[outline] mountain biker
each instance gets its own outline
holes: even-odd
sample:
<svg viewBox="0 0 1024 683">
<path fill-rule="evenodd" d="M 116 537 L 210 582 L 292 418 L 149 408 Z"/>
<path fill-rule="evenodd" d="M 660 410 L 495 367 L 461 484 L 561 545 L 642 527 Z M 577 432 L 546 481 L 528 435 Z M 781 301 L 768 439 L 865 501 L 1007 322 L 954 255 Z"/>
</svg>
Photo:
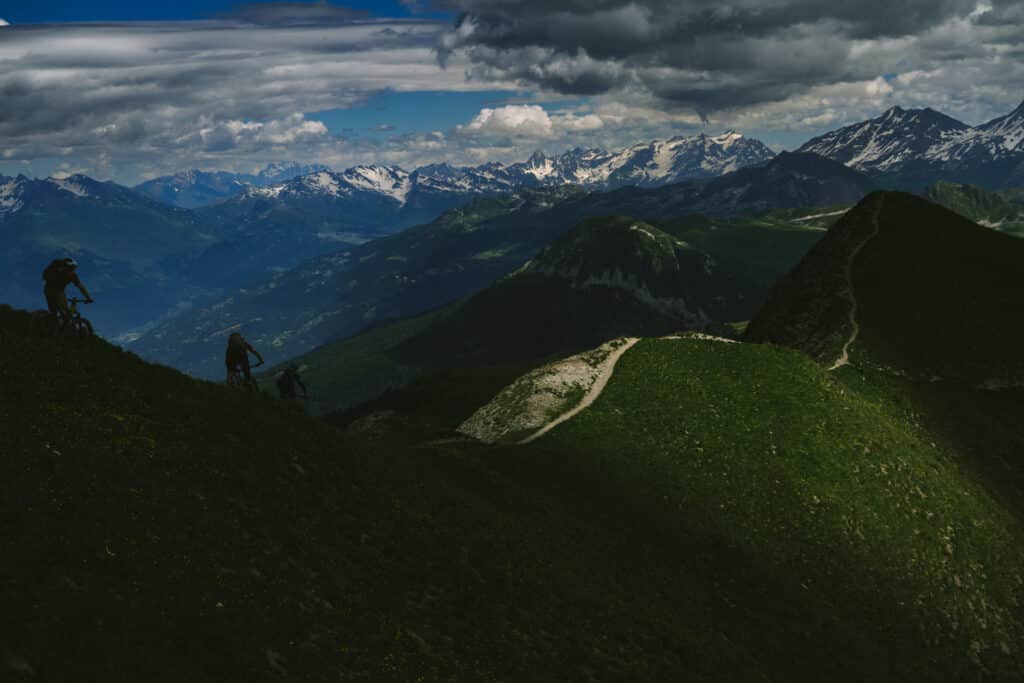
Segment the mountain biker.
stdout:
<svg viewBox="0 0 1024 683">
<path fill-rule="evenodd" d="M 308 390 L 300 378 L 298 365 L 292 364 L 285 369 L 277 381 L 277 386 L 281 398 L 285 400 L 294 400 L 299 399 L 298 388 L 301 388 L 302 392 L 301 398 L 307 398 Z"/>
<path fill-rule="evenodd" d="M 54 259 L 44 270 L 42 276 L 45 282 L 44 293 L 50 313 L 56 315 L 66 315 L 68 311 L 68 302 L 65 289 L 69 284 L 74 284 L 84 296 L 86 303 L 92 303 L 93 300 L 87 289 L 81 282 L 76 272 L 78 264 L 73 258 Z"/>
<path fill-rule="evenodd" d="M 263 359 L 259 352 L 254 349 L 238 332 L 234 332 L 229 337 L 225 359 L 228 374 L 229 378 L 232 373 L 240 370 L 244 375 L 244 379 L 247 384 L 252 381 L 251 374 L 251 368 L 248 356 L 250 352 L 258 358 L 259 364 L 263 364 Z"/>
</svg>

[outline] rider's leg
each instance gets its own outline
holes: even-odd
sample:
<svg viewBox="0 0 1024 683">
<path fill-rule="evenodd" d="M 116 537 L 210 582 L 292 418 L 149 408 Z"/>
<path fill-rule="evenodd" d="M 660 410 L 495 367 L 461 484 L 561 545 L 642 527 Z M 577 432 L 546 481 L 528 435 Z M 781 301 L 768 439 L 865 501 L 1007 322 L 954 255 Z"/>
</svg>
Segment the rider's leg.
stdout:
<svg viewBox="0 0 1024 683">
<path fill-rule="evenodd" d="M 53 288 L 45 288 L 44 293 L 50 313 L 56 316 L 61 315 L 66 315 L 69 310 L 67 298 L 63 288 L 59 289 Z"/>
</svg>

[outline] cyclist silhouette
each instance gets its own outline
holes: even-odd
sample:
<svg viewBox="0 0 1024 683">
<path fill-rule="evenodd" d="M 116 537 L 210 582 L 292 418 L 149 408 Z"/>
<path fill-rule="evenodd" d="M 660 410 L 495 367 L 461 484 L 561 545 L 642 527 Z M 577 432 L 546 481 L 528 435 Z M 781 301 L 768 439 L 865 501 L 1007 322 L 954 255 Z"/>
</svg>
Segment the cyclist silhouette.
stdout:
<svg viewBox="0 0 1024 683">
<path fill-rule="evenodd" d="M 238 332 L 234 332 L 229 337 L 225 358 L 229 382 L 233 372 L 241 371 L 244 375 L 244 380 L 247 386 L 252 382 L 251 369 L 248 354 L 251 353 L 257 357 L 261 366 L 264 362 L 262 356 Z"/>
<path fill-rule="evenodd" d="M 297 365 L 292 364 L 285 369 L 278 380 L 277 385 L 281 398 L 285 400 L 295 400 L 299 398 L 307 398 L 308 392 L 306 387 L 300 378 Z M 302 391 L 301 397 L 298 391 L 300 387 Z"/>
<path fill-rule="evenodd" d="M 68 312 L 68 301 L 66 296 L 65 289 L 69 284 L 74 284 L 84 296 L 87 303 L 92 303 L 92 297 L 77 275 L 77 262 L 72 258 L 53 260 L 43 272 L 43 278 L 45 282 L 44 293 L 50 313 L 56 316 L 66 316 Z"/>
</svg>

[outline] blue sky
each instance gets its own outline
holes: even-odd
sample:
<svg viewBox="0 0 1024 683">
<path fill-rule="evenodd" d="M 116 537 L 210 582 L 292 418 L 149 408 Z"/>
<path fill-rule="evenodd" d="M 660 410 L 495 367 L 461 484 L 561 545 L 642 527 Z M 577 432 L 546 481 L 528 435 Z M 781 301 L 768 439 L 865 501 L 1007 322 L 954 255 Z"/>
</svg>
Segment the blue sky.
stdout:
<svg viewBox="0 0 1024 683">
<path fill-rule="evenodd" d="M 532 92 L 520 90 L 492 90 L 461 92 L 431 91 L 397 92 L 388 90 L 374 95 L 361 104 L 347 108 L 307 113 L 307 118 L 322 121 L 331 133 L 382 138 L 397 133 L 423 133 L 446 130 L 458 124 L 472 120 L 482 109 L 507 106 L 522 101 L 540 102 Z M 543 102 L 545 109 L 551 112 L 558 111 L 579 103 L 584 100 Z"/>
<path fill-rule="evenodd" d="M 12 23 L 77 22 L 106 21 L 171 21 L 205 19 L 227 12 L 244 3 L 233 0 L 112 0 L 3 0 L 0 4 L 0 17 Z M 347 0 L 340 4 L 353 9 L 363 10 L 375 16 L 386 17 L 411 17 L 409 8 L 397 0 Z M 420 13 L 415 16 L 442 16 L 435 13 L 426 15 Z"/>
</svg>

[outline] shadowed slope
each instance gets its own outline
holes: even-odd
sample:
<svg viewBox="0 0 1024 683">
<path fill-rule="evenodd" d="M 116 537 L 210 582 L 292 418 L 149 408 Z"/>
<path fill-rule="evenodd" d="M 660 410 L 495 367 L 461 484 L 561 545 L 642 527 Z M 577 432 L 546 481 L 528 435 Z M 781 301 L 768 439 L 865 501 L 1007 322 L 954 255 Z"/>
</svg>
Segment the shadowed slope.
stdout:
<svg viewBox="0 0 1024 683">
<path fill-rule="evenodd" d="M 974 385 L 1024 383 L 1024 358 L 1018 350 L 1024 326 L 1024 241 L 983 228 L 952 212 L 912 195 L 900 193 L 872 194 L 840 220 L 788 275 L 777 284 L 768 301 L 747 329 L 746 339 L 796 347 L 824 362 L 832 363 L 850 332 L 845 265 L 850 255 L 872 233 L 874 213 L 880 201 L 885 204 L 878 217 L 879 233 L 858 255 L 852 271 L 853 294 L 858 302 L 857 319 L 862 332 L 851 350 L 854 365 L 860 352 L 921 379 L 940 378 Z"/>
</svg>

